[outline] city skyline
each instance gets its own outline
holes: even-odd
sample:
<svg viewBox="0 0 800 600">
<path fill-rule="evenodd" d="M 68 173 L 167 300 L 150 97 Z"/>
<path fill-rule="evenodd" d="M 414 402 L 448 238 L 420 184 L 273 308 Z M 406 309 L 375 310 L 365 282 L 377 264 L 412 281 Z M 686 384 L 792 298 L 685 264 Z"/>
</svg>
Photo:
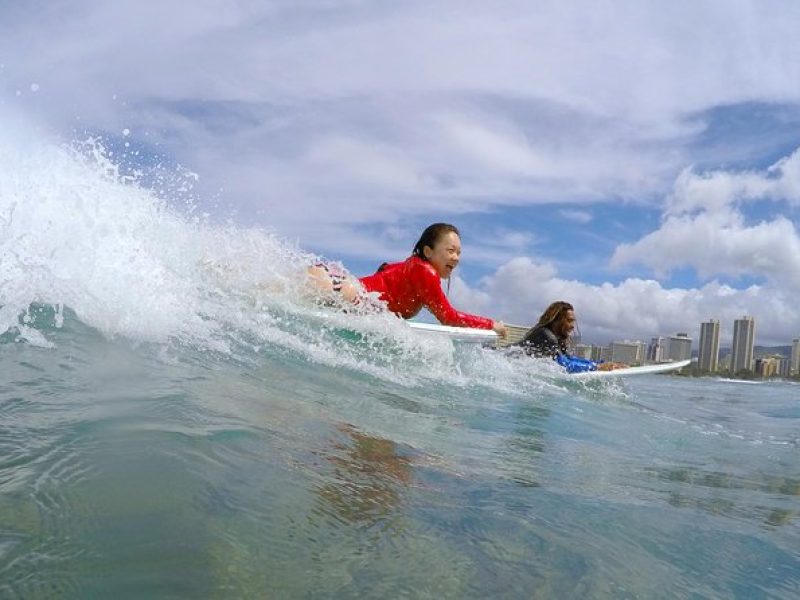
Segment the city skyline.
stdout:
<svg viewBox="0 0 800 600">
<path fill-rule="evenodd" d="M 699 348 L 699 340 L 701 336 L 703 323 L 718 321 L 720 326 L 719 335 L 719 354 L 730 353 L 732 349 L 733 327 L 726 329 L 725 322 L 715 317 L 699 323 L 698 328 L 683 328 L 675 329 L 675 333 L 660 333 L 647 336 L 652 341 L 660 338 L 665 339 L 688 331 L 689 337 L 693 340 L 697 339 Z M 800 338 L 800 331 L 790 333 L 784 343 L 778 340 L 770 340 L 771 343 L 759 342 L 757 329 L 754 336 L 754 347 L 774 348 L 779 347 L 783 348 L 792 346 L 795 341 Z M 620 341 L 644 341 L 639 338 L 633 337 L 621 337 L 619 338 L 610 338 L 605 342 L 591 342 L 581 339 L 577 342 L 589 345 L 608 346 L 613 342 Z M 758 323 L 759 319 L 757 315 L 748 315 Z M 732 319 L 732 323 L 739 319 Z M 643 343 L 649 346 L 648 342 Z"/>
<path fill-rule="evenodd" d="M 756 319 L 749 314 L 734 320 L 730 346 L 721 345 L 721 321 L 713 317 L 700 323 L 700 338 L 698 342 L 696 367 L 702 371 L 713 372 L 728 371 L 732 374 L 747 371 L 765 376 L 792 376 L 800 374 L 800 336 L 792 338 L 790 344 L 774 346 L 760 346 L 769 349 L 789 349 L 789 357 L 782 354 L 756 354 L 755 349 L 759 346 L 755 345 Z M 640 340 L 613 340 L 605 345 L 578 343 L 576 349 L 581 356 L 598 360 L 632 363 L 653 363 L 683 360 L 693 355 L 693 338 L 683 331 L 672 335 L 660 335 L 652 337 L 649 344 Z M 719 359 L 724 350 L 724 358 Z"/>
</svg>

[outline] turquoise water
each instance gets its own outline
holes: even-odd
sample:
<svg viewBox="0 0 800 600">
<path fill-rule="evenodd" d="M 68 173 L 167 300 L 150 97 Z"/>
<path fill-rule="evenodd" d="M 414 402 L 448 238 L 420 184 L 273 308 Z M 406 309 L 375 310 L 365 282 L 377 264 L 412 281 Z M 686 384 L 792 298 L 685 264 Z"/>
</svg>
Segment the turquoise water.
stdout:
<svg viewBox="0 0 800 600">
<path fill-rule="evenodd" d="M 96 145 L 78 152 L 2 122 L 0 142 L 0 598 L 300 597 L 321 598 L 797 598 L 800 584 L 800 387 L 787 383 L 752 384 L 661 376 L 581 383 L 558 374 L 551 363 L 511 359 L 492 351 L 421 336 L 386 314 L 357 315 L 318 305 L 303 296 L 303 270 L 315 257 L 258 229 L 215 224 L 168 194 L 147 190 L 120 172 Z"/>
<path fill-rule="evenodd" d="M 63 327 L 44 331 L 56 348 L 43 348 L 7 339 L 0 347 L 0 593 L 5 597 L 537 597 L 741 597 L 795 598 L 800 585 L 800 403 L 795 384 L 777 383 L 754 385 L 661 376 L 582 385 L 540 373 L 541 385 L 511 391 L 468 381 L 395 382 L 353 369 L 318 364 L 272 346 L 234 357 L 183 346 L 160 346 L 107 340 L 66 311 Z M 487 350 L 455 348 L 454 361 L 474 365 Z"/>
</svg>

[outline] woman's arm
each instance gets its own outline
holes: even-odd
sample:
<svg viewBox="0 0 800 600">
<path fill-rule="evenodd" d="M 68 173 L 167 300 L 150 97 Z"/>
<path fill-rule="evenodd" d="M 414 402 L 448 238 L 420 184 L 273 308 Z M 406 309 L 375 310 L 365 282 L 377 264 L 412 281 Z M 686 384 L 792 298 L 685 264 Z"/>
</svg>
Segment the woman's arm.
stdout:
<svg viewBox="0 0 800 600">
<path fill-rule="evenodd" d="M 564 353 L 559 353 L 556 358 L 556 362 L 567 370 L 568 373 L 574 373 L 597 370 L 599 364 L 590 360 L 577 357 Z"/>
<path fill-rule="evenodd" d="M 418 276 L 420 297 L 423 303 L 440 322 L 446 325 L 487 329 L 505 328 L 503 324 L 498 321 L 497 325 L 492 319 L 459 311 L 453 308 L 441 287 L 441 280 L 432 267 L 425 265 L 419 265 L 420 272 Z"/>
</svg>

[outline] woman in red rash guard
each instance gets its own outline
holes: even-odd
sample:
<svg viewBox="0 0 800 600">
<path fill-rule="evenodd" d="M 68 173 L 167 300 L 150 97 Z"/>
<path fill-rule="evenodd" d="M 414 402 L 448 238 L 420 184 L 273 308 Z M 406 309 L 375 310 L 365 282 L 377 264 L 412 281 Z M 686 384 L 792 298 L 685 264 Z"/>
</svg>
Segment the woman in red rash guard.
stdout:
<svg viewBox="0 0 800 600">
<path fill-rule="evenodd" d="M 461 251 L 459 231 L 455 226 L 443 223 L 436 223 L 427 227 L 416 244 L 410 257 L 402 262 L 382 265 L 375 274 L 360 278 L 360 284 L 364 291 L 378 293 L 381 300 L 385 302 L 390 311 L 405 319 L 413 318 L 424 306 L 443 324 L 493 330 L 504 337 L 507 332 L 505 325 L 499 321 L 458 311 L 452 307 L 442 289 L 440 280 L 449 278 L 459 262 Z M 331 280 L 326 286 L 341 292 L 345 300 L 354 301 L 358 295 L 358 290 L 346 279 L 332 272 L 323 264 L 310 268 L 309 274 L 317 281 L 326 276 Z"/>
</svg>

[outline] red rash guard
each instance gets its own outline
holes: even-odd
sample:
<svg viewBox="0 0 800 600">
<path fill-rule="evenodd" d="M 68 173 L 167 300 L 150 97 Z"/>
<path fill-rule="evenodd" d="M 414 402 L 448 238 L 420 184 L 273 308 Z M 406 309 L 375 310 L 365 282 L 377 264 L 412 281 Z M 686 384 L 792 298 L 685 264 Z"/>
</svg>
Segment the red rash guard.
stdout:
<svg viewBox="0 0 800 600">
<path fill-rule="evenodd" d="M 380 272 L 359 279 L 362 285 L 368 292 L 378 292 L 380 299 L 386 302 L 389 310 L 405 319 L 413 317 L 425 306 L 441 323 L 446 325 L 487 329 L 492 329 L 493 321 L 487 318 L 457 311 L 450 304 L 442 289 L 439 275 L 430 263 L 416 256 L 412 256 L 403 262 L 388 265 Z"/>
</svg>

